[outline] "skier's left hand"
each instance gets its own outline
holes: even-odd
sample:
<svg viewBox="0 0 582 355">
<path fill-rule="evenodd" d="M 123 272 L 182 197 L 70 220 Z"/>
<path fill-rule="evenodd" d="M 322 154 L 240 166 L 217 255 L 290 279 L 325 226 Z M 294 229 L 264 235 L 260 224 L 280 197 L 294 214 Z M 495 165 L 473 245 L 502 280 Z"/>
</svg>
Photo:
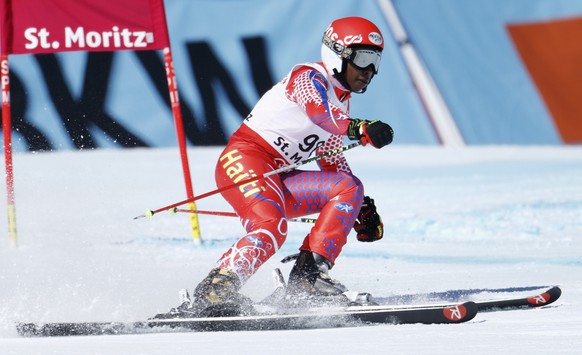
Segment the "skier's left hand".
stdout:
<svg viewBox="0 0 582 355">
<path fill-rule="evenodd" d="M 369 196 L 365 196 L 363 203 L 356 221 L 354 225 L 354 229 L 357 234 L 357 240 L 361 242 L 373 242 L 382 239 L 383 235 L 383 224 L 381 218 L 377 212 L 374 202 Z"/>
<path fill-rule="evenodd" d="M 387 124 L 378 120 L 372 121 L 357 119 L 350 119 L 350 122 L 348 126 L 347 133 L 348 138 L 355 140 L 360 140 L 363 145 L 370 144 L 376 148 L 381 148 L 391 143 L 392 143 L 394 134 L 393 129 Z"/>
</svg>

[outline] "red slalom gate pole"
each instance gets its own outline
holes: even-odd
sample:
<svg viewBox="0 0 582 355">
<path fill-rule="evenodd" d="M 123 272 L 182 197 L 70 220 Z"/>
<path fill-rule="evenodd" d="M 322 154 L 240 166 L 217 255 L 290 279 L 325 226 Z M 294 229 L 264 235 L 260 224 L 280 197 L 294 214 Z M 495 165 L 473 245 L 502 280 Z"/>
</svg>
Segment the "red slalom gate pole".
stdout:
<svg viewBox="0 0 582 355">
<path fill-rule="evenodd" d="M 189 208 L 195 210 L 196 206 L 194 202 L 194 195 L 187 153 L 186 141 L 180 104 L 176 77 L 175 75 L 171 49 L 167 46 L 163 51 L 171 105 L 174 118 L 178 141 L 186 190 L 189 201 Z M 190 214 L 190 220 L 192 231 L 192 236 L 196 244 L 201 244 L 201 235 L 198 218 L 196 214 Z"/>
<path fill-rule="evenodd" d="M 4 149 L 6 178 L 7 200 L 8 228 L 9 238 L 13 246 L 17 246 L 17 237 L 16 220 L 15 203 L 14 180 L 12 154 L 12 143 L 11 138 L 12 130 L 11 123 L 10 100 L 8 53 L 1 53 L 1 73 L 2 101 L 2 124 L 4 143 Z"/>
</svg>

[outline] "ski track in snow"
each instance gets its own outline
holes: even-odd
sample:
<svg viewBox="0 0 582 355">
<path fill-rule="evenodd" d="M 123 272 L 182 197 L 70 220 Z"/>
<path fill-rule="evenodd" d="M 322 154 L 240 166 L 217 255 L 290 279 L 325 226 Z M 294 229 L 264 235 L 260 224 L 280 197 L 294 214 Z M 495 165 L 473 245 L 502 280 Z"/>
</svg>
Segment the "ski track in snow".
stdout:
<svg viewBox="0 0 582 355">
<path fill-rule="evenodd" d="M 375 243 L 358 243 L 352 233 L 331 275 L 353 289 L 367 291 L 385 301 L 479 298 L 531 293 L 535 287 L 561 285 L 563 297 L 546 309 L 478 314 L 472 322 L 460 325 L 385 325 L 355 328 L 263 332 L 189 333 L 60 338 L 19 338 L 13 326 L 16 321 L 123 321 L 143 319 L 176 306 L 179 288 L 192 288 L 205 276 L 219 256 L 244 231 L 236 218 L 199 216 L 204 244 L 196 247 L 190 237 L 188 217 L 158 213 L 151 221 L 131 219 L 145 211 L 185 199 L 178 149 L 147 149 L 15 154 L 14 159 L 18 248 L 11 247 L 5 232 L 0 243 L 0 354 L 65 354 L 278 353 L 395 354 L 474 353 L 538 354 L 545 353 L 577 354 L 582 348 L 582 147 L 537 147 L 493 146 L 456 149 L 438 147 L 396 146 L 380 150 L 364 147 L 345 153 L 355 174 L 363 180 L 367 193 L 375 199 L 385 224 L 385 239 Z M 284 256 L 295 253 L 311 225 L 292 222 L 286 244 L 244 287 L 242 292 L 257 300 L 267 295 L 273 288 L 271 270 L 278 266 L 286 276 L 292 265 L 279 263 Z M 195 191 L 200 194 L 215 189 L 212 173 L 221 148 L 190 148 L 189 155 Z M 197 202 L 200 209 L 227 211 L 232 210 L 218 195 Z M 7 231 L 6 218 L 0 220 L 0 230 Z M 0 211 L 6 217 L 4 203 Z"/>
</svg>

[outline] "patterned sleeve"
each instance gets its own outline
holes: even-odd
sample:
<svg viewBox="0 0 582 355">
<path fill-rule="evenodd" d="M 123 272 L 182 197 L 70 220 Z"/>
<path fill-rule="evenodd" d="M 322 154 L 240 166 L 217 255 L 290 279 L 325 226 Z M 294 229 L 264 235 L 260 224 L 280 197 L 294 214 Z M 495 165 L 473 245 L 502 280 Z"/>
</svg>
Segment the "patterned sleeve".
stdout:
<svg viewBox="0 0 582 355">
<path fill-rule="evenodd" d="M 326 142 L 323 146 L 319 147 L 316 151 L 318 155 L 343 146 L 343 136 L 345 136 L 349 122 L 349 116 L 338 107 L 328 102 L 326 96 L 326 90 L 328 83 L 323 75 L 310 67 L 302 67 L 293 73 L 286 87 L 286 94 L 289 99 L 299 104 L 312 121 L 323 129 L 333 134 Z M 328 171 L 333 171 L 346 172 L 351 174 L 351 170 L 344 156 L 340 153 L 317 161 L 321 170 Z M 328 114 L 331 110 L 332 115 Z"/>
<path fill-rule="evenodd" d="M 326 91 L 328 83 L 323 75 L 314 69 L 309 67 L 302 67 L 293 73 L 286 87 L 286 94 L 289 99 L 299 104 L 311 120 L 321 128 L 335 135 L 345 135 L 349 121 L 349 116 L 339 108 L 328 101 Z"/>
</svg>

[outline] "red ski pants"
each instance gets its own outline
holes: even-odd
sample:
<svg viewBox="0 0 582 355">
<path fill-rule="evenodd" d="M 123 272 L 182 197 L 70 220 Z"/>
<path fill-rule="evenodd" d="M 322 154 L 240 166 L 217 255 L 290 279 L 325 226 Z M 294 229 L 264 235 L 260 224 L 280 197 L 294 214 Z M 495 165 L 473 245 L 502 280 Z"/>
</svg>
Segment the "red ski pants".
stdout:
<svg viewBox="0 0 582 355">
<path fill-rule="evenodd" d="M 359 179 L 349 173 L 320 171 L 306 171 L 296 170 L 272 176 L 226 190 L 222 194 L 234 209 L 240 218 L 246 233 L 224 253 L 217 263 L 217 267 L 229 269 L 237 273 L 243 283 L 252 276 L 264 262 L 276 253 L 286 240 L 288 228 L 286 218 L 294 218 L 319 213 L 317 221 L 299 249 L 314 252 L 323 256 L 334 263 L 342 248 L 359 212 L 364 196 L 363 187 Z M 274 157 L 247 143 L 234 141 L 230 143 L 222 153 L 216 167 L 216 184 L 220 188 L 253 176 L 261 176 L 277 168 Z"/>
</svg>

